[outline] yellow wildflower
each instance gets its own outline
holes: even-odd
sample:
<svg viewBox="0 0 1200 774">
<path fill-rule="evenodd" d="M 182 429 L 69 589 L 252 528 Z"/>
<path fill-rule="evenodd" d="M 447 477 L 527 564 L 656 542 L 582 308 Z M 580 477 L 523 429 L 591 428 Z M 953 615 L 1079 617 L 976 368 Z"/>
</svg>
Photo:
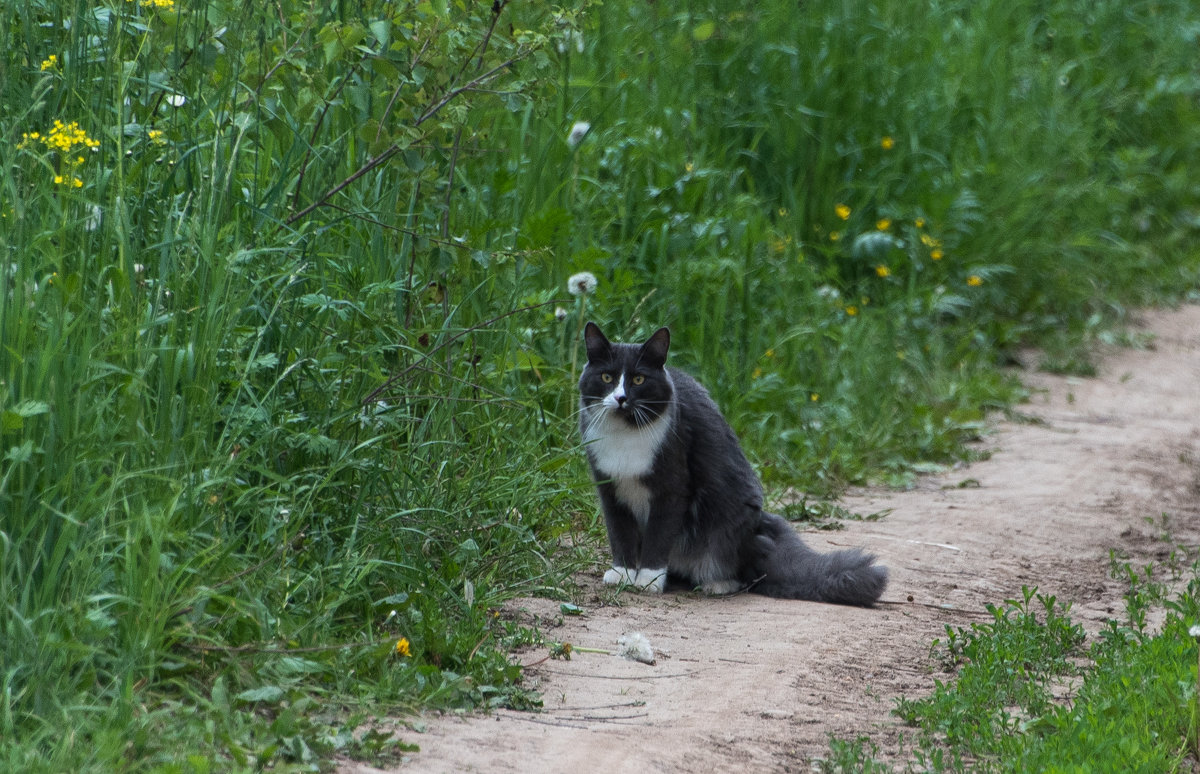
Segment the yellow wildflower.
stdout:
<svg viewBox="0 0 1200 774">
<path fill-rule="evenodd" d="M 851 214 L 851 208 L 844 204 L 839 203 L 835 208 L 835 211 L 838 217 L 842 220 L 848 220 Z"/>
<path fill-rule="evenodd" d="M 889 230 L 892 224 L 891 220 L 887 218 L 882 218 L 876 222 L 876 227 L 878 231 L 885 231 Z"/>
<path fill-rule="evenodd" d="M 829 237 L 830 241 L 835 242 L 839 241 L 841 237 L 840 231 L 834 231 L 829 233 Z"/>
<path fill-rule="evenodd" d="M 885 136 L 881 138 L 880 143 L 882 149 L 886 150 L 890 150 L 894 147 L 895 143 L 894 139 L 890 136 Z"/>
<path fill-rule="evenodd" d="M 410 644 L 407 638 L 402 637 L 397 642 L 393 651 L 398 655 L 404 657 L 410 657 L 411 653 Z"/>
<path fill-rule="evenodd" d="M 41 62 L 40 70 L 43 71 L 56 68 L 58 64 L 58 57 L 54 54 L 50 54 L 46 59 Z"/>
<path fill-rule="evenodd" d="M 931 251 L 930 256 L 932 260 L 937 261 L 941 260 L 944 256 L 944 252 L 940 249 L 935 249 Z"/>
<path fill-rule="evenodd" d="M 765 352 L 765 357 L 769 359 L 774 357 L 775 353 L 774 348 L 768 348 Z"/>
<path fill-rule="evenodd" d="M 858 309 L 855 305 L 850 305 L 845 308 L 846 314 L 852 317 L 858 315 Z"/>
<path fill-rule="evenodd" d="M 761 378 L 763 372 L 761 368 L 755 368 L 752 374 L 752 379 L 757 380 Z"/>
<path fill-rule="evenodd" d="M 810 396 L 810 401 L 814 402 L 818 401 L 820 397 L 818 393 L 814 392 L 811 392 L 809 398 Z"/>
<path fill-rule="evenodd" d="M 885 278 L 891 275 L 890 269 L 885 265 L 878 265 L 874 268 L 876 273 L 880 278 Z"/>
<path fill-rule="evenodd" d="M 914 222 L 916 228 L 920 229 L 924 228 L 925 224 L 924 218 L 918 217 Z"/>
<path fill-rule="evenodd" d="M 983 279 L 978 275 L 970 275 L 966 281 L 968 286 L 977 287 L 983 284 Z"/>
</svg>

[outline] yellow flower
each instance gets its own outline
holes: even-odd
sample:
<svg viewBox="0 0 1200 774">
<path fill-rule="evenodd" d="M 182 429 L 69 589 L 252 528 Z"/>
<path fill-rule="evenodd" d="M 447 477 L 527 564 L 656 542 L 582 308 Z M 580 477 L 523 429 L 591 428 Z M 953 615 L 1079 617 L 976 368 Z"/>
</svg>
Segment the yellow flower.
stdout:
<svg viewBox="0 0 1200 774">
<path fill-rule="evenodd" d="M 780 207 L 777 212 L 779 217 L 785 217 L 789 214 L 789 210 L 784 207 Z"/>
<path fill-rule="evenodd" d="M 882 149 L 886 150 L 890 150 L 894 147 L 895 143 L 894 139 L 890 136 L 885 136 L 881 138 L 880 143 Z"/>
<path fill-rule="evenodd" d="M 840 232 L 836 231 L 832 231 L 834 232 L 830 232 L 829 237 L 830 241 L 836 242 L 840 240 L 841 236 Z"/>
<path fill-rule="evenodd" d="M 939 242 L 935 238 L 928 234 L 922 234 L 920 238 L 923 245 L 930 247 L 938 246 Z"/>
<path fill-rule="evenodd" d="M 809 395 L 810 401 L 814 402 L 818 401 L 820 397 L 818 393 L 814 392 L 813 392 Z"/>
<path fill-rule="evenodd" d="M 55 184 L 62 184 L 64 181 L 64 177 L 61 175 L 56 175 L 54 179 Z"/>
<path fill-rule="evenodd" d="M 879 265 L 875 267 L 875 271 L 878 276 L 882 278 L 885 278 L 891 275 L 891 272 L 888 266 L 883 265 Z"/>
<path fill-rule="evenodd" d="M 761 378 L 762 374 L 762 368 L 755 368 L 752 374 L 752 379 L 757 380 Z"/>
<path fill-rule="evenodd" d="M 935 249 L 931 252 L 930 256 L 932 260 L 937 261 L 941 260 L 944 256 L 943 250 L 939 249 Z"/>
<path fill-rule="evenodd" d="M 892 224 L 891 220 L 887 218 L 883 218 L 877 221 L 876 226 L 877 230 L 881 231 L 885 231 L 889 230 Z"/>
<path fill-rule="evenodd" d="M 774 357 L 775 353 L 774 348 L 768 348 L 765 352 L 765 357 L 769 359 Z"/>
<path fill-rule="evenodd" d="M 410 644 L 407 638 L 402 637 L 397 642 L 393 651 L 398 655 L 404 657 L 410 657 L 411 653 Z"/>
<path fill-rule="evenodd" d="M 855 305 L 847 306 L 845 310 L 847 315 L 852 316 L 856 316 L 858 313 L 858 309 Z"/>
<path fill-rule="evenodd" d="M 851 214 L 851 208 L 844 204 L 839 203 L 835 208 L 835 211 L 838 217 L 843 220 L 848 220 Z"/>
<path fill-rule="evenodd" d="M 164 133 L 162 130 L 150 129 L 147 134 L 149 140 L 156 144 L 165 144 Z"/>
<path fill-rule="evenodd" d="M 58 64 L 58 57 L 52 53 L 46 59 L 41 62 L 40 69 L 42 71 L 56 68 Z"/>
<path fill-rule="evenodd" d="M 694 169 L 694 165 L 692 161 L 688 161 L 685 165 L 685 173 L 692 173 Z"/>
<path fill-rule="evenodd" d="M 918 217 L 914 222 L 916 228 L 920 229 L 924 228 L 925 224 L 925 219 Z"/>
<path fill-rule="evenodd" d="M 980 276 L 976 275 L 970 275 L 966 281 L 968 286 L 977 287 L 983 284 L 983 280 Z"/>
</svg>

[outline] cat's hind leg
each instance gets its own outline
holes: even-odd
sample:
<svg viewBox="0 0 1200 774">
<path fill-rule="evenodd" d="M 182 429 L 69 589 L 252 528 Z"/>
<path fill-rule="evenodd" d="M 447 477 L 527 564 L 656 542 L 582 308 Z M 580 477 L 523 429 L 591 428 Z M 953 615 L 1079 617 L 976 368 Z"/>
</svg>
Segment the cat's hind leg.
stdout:
<svg viewBox="0 0 1200 774">
<path fill-rule="evenodd" d="M 721 596 L 731 594 L 742 590 L 745 585 L 736 579 L 725 579 L 721 580 L 708 581 L 700 584 L 700 588 L 704 593 L 715 596 Z"/>
</svg>

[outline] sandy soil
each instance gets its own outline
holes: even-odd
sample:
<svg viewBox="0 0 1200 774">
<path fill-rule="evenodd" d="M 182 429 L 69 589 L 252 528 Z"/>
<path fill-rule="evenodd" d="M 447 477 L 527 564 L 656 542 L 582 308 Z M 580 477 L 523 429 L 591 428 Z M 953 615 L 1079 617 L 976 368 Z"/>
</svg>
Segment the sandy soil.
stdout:
<svg viewBox="0 0 1200 774">
<path fill-rule="evenodd" d="M 828 754 L 828 737 L 870 735 L 886 754 L 905 728 L 890 713 L 897 696 L 924 696 L 941 674 L 929 646 L 946 628 L 985 619 L 984 604 L 1020 596 L 1023 584 L 1074 602 L 1073 617 L 1091 631 L 1122 613 L 1121 584 L 1108 578 L 1110 548 L 1127 553 L 1138 566 L 1166 556 L 1161 514 L 1175 540 L 1193 546 L 1200 539 L 1200 305 L 1147 313 L 1141 327 L 1154 336 L 1148 348 L 1105 351 L 1098 378 L 1078 379 L 1027 371 L 1023 376 L 1035 394 L 1019 412 L 1030 421 L 1000 421 L 984 442 L 991 458 L 920 480 L 912 491 L 867 490 L 854 492 L 841 503 L 862 515 L 891 509 L 879 522 L 847 522 L 843 531 L 808 533 L 805 540 L 819 549 L 864 545 L 891 569 L 891 583 L 881 606 L 867 610 L 742 595 L 722 599 L 681 592 L 658 597 L 626 593 L 617 598 L 590 578 L 582 616 L 562 617 L 556 602 L 532 599 L 515 601 L 510 613 L 538 618 L 545 636 L 589 648 L 615 649 L 620 634 L 641 630 L 658 653 L 653 666 L 602 654 L 576 652 L 570 660 L 549 660 L 527 670 L 529 684 L 544 694 L 542 713 L 499 711 L 486 716 L 435 715 L 402 721 L 399 736 L 420 746 L 396 770 L 408 772 L 603 772 L 810 771 L 813 759 Z M 365 774 L 376 769 L 346 762 L 343 774 Z M 544 650 L 518 654 L 523 664 L 540 660 Z"/>
</svg>

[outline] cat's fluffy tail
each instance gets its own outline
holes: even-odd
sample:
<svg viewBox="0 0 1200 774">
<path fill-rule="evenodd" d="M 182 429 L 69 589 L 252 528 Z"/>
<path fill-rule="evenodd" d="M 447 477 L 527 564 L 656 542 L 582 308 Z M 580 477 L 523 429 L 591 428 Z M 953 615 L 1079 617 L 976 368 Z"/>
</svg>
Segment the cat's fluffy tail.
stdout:
<svg viewBox="0 0 1200 774">
<path fill-rule="evenodd" d="M 856 549 L 844 550 L 823 554 L 815 551 L 805 545 L 791 525 L 783 517 L 763 512 L 763 518 L 754 540 L 753 557 L 749 563 L 754 568 L 756 582 L 750 590 L 767 596 L 861 606 L 870 606 L 879 599 L 886 587 L 888 578 L 887 568 L 874 564 L 874 556 Z"/>
</svg>

